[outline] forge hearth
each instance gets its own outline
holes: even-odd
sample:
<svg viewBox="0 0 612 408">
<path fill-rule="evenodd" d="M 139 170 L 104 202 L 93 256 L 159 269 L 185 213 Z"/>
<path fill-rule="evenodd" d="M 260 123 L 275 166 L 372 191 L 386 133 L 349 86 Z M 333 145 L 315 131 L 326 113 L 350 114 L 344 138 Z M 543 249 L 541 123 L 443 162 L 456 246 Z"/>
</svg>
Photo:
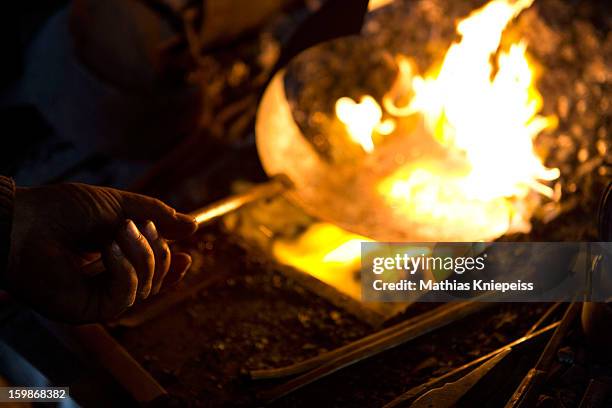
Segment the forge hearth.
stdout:
<svg viewBox="0 0 612 408">
<path fill-rule="evenodd" d="M 320 355 L 378 330 L 367 322 L 328 301 L 297 280 L 291 278 L 267 257 L 256 257 L 233 242 L 234 238 L 213 229 L 197 235 L 191 242 L 182 244 L 207 260 L 197 261 L 195 272 L 207 275 L 211 269 L 224 274 L 224 278 L 210 285 L 182 303 L 165 311 L 143 325 L 129 328 L 117 327 L 111 331 L 128 352 L 172 395 L 192 401 L 195 406 L 218 406 L 224 404 L 239 406 L 253 406 L 257 394 L 272 389 L 284 380 L 255 381 L 247 379 L 252 371 L 286 366 Z M 357 365 L 279 402 L 277 406 L 311 406 L 316 403 L 324 405 L 379 406 L 390 401 L 398 388 L 404 390 L 501 346 L 528 330 L 550 305 L 507 304 L 490 308 L 444 329 Z M 422 314 L 439 306 L 431 303 L 416 305 L 384 325 L 386 326 Z M 385 379 L 375 388 L 368 372 L 385 372 Z M 325 390 L 334 389 L 333 397 Z"/>
</svg>

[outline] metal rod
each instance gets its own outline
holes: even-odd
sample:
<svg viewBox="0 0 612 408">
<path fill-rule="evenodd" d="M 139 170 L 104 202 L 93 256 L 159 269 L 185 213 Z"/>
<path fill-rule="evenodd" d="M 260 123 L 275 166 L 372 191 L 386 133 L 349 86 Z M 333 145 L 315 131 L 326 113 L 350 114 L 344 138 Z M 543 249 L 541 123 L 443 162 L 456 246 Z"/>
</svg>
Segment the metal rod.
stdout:
<svg viewBox="0 0 612 408">
<path fill-rule="evenodd" d="M 276 400 L 341 369 L 400 345 L 415 338 L 439 328 L 458 321 L 465 317 L 488 308 L 490 304 L 479 302 L 468 302 L 464 308 L 457 308 L 429 318 L 383 337 L 377 339 L 371 343 L 350 351 L 331 360 L 314 369 L 291 380 L 271 390 L 262 392 L 258 398 L 268 403 Z"/>
<path fill-rule="evenodd" d="M 560 307 L 561 303 L 557 302 L 547 309 L 547 310 L 531 327 L 526 333 L 525 336 L 527 336 L 538 330 L 540 326 L 542 326 L 559 307 Z"/>
<path fill-rule="evenodd" d="M 278 368 L 253 370 L 248 373 L 251 380 L 261 380 L 276 379 L 293 376 L 304 373 L 320 366 L 325 363 L 355 350 L 369 345 L 382 338 L 389 338 L 392 334 L 404 331 L 424 321 L 431 321 L 432 318 L 438 318 L 442 316 L 448 316 L 468 307 L 469 303 L 451 303 L 436 308 L 423 314 L 419 315 L 397 324 L 330 351 L 297 363 L 283 367 Z M 414 332 L 416 337 L 420 332 Z"/>
<path fill-rule="evenodd" d="M 540 386 L 544 381 L 550 367 L 558 349 L 563 339 L 578 315 L 581 303 L 574 302 L 569 305 L 559 325 L 540 356 L 534 367 L 526 375 L 506 404 L 504 408 L 519 408 L 531 406 Z"/>
<path fill-rule="evenodd" d="M 246 191 L 223 199 L 190 213 L 196 220 L 198 227 L 234 211 L 246 205 L 260 200 L 277 196 L 292 188 L 292 182 L 284 175 L 274 176 L 270 181 L 264 183 L 255 185 Z"/>
</svg>

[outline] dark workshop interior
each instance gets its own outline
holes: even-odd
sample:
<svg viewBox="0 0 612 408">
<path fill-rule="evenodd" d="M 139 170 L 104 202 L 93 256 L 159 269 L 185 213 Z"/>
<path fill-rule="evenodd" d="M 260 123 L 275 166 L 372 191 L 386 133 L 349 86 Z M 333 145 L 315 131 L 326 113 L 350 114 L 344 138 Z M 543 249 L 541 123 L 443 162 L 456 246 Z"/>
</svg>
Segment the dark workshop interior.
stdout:
<svg viewBox="0 0 612 408">
<path fill-rule="evenodd" d="M 520 243 L 605 243 L 612 240 L 612 5 L 606 0 L 14 0 L 2 2 L 0 96 L 0 394 L 16 387 L 67 387 L 69 398 L 43 402 L 42 407 L 497 407 L 520 408 L 612 407 L 612 308 L 604 300 L 584 297 L 506 301 L 425 301 L 421 292 L 401 301 L 367 301 L 362 283 L 364 244 L 453 242 Z M 587 275 L 603 279 L 612 268 L 605 254 L 586 258 Z M 123 303 L 107 309 L 92 296 L 113 296 L 127 286 Z M 130 242 L 140 242 L 150 258 L 130 258 Z M 0 405 L 37 406 L 39 402 L 2 399 Z M 112 272 L 123 258 L 131 281 Z M 554 260 L 570 271 L 570 254 Z M 65 272 L 73 266 L 78 252 L 78 277 Z M 147 290 L 140 270 L 149 270 Z"/>
</svg>

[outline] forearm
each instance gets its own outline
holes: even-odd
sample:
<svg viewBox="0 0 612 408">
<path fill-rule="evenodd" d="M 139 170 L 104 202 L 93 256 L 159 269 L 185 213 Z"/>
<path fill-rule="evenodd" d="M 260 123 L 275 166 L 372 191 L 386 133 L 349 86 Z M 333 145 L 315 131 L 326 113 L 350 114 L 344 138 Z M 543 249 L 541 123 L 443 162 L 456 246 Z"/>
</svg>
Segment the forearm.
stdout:
<svg viewBox="0 0 612 408">
<path fill-rule="evenodd" d="M 10 246 L 10 240 L 12 225 L 15 187 L 13 180 L 6 177 L 0 176 L 0 285 L 3 281 L 8 263 L 8 257 Z"/>
</svg>

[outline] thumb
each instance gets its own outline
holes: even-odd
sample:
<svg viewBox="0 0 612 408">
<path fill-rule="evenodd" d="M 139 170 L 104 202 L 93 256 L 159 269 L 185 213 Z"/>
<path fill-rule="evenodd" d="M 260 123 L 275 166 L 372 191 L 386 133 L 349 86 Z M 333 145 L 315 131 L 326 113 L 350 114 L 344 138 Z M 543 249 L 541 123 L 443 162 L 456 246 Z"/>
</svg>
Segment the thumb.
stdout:
<svg viewBox="0 0 612 408">
<path fill-rule="evenodd" d="M 167 239 L 179 239 L 184 238 L 194 233 L 197 229 L 197 224 L 194 218 L 188 215 L 179 213 L 174 209 L 161 201 L 154 198 L 138 194 L 126 192 L 122 192 L 122 205 L 125 216 L 139 222 L 144 222 L 149 220 L 154 222 L 163 237 Z"/>
</svg>

